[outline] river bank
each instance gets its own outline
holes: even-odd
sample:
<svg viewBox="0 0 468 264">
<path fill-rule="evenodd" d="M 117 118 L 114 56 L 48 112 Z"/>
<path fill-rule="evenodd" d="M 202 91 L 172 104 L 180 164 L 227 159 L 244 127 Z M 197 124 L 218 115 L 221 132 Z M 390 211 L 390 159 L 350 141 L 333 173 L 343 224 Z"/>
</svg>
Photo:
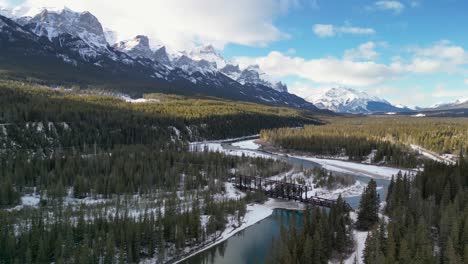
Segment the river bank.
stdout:
<svg viewBox="0 0 468 264">
<path fill-rule="evenodd" d="M 243 139 L 243 141 L 229 140 L 191 143 L 190 147 L 192 151 L 212 151 L 221 152 L 229 155 L 258 157 L 284 160 L 291 163 L 314 167 L 318 166 L 326 169 L 332 171 L 354 175 L 360 180 L 354 185 L 347 188 L 342 188 L 335 190 L 320 190 L 319 196 L 330 198 L 335 198 L 341 195 L 351 201 L 355 209 L 358 206 L 363 187 L 367 186 L 367 181 L 361 179 L 373 178 L 385 185 L 379 187 L 382 198 L 390 177 L 398 173 L 400 169 L 388 167 L 357 163 L 343 160 L 328 159 L 324 159 L 313 157 L 271 152 L 263 149 L 256 138 Z M 214 242 L 190 252 L 182 258 L 172 263 L 203 263 L 192 260 L 204 252 L 212 252 L 224 248 L 227 242 L 237 234 L 250 227 L 264 220 L 269 219 L 272 215 L 275 209 L 289 209 L 299 211 L 305 209 L 302 204 L 292 201 L 283 201 L 274 199 L 270 199 L 263 204 L 251 204 L 247 206 L 247 212 L 240 225 L 236 226 L 228 226 L 217 238 Z M 352 263 L 355 254 L 358 258 L 362 254 L 363 244 L 367 236 L 367 232 L 354 231 L 354 235 L 356 246 L 355 252 L 349 258 L 345 263 Z M 236 241 L 241 238 L 235 238 Z"/>
<path fill-rule="evenodd" d="M 286 201 L 270 198 L 263 204 L 251 204 L 247 205 L 247 210 L 246 214 L 242 220 L 242 225 L 235 227 L 227 225 L 229 226 L 216 238 L 216 240 L 210 243 L 187 254 L 181 258 L 173 262 L 174 264 L 183 262 L 191 257 L 211 248 L 225 241 L 238 233 L 255 224 L 256 224 L 270 216 L 271 216 L 275 209 L 296 210 L 304 210 L 305 206 L 299 203 L 292 201 Z"/>
</svg>

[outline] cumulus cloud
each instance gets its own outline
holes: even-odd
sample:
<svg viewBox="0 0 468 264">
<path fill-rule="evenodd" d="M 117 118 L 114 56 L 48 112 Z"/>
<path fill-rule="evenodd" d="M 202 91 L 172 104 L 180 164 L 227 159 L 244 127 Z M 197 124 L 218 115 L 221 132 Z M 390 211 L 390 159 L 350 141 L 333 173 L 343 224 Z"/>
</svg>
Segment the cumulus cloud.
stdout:
<svg viewBox="0 0 468 264">
<path fill-rule="evenodd" d="M 278 29 L 273 22 L 277 17 L 285 13 L 298 4 L 298 0 L 258 0 L 254 1 L 248 0 L 228 1 L 206 0 L 141 0 L 131 4 L 124 0 L 99 0 L 87 1 L 65 0 L 27 0 L 23 5 L 36 10 L 41 7 L 52 7 L 59 8 L 64 6 L 77 11 L 89 11 L 97 16 L 106 27 L 117 31 L 119 40 L 130 38 L 138 34 L 148 35 L 152 40 L 159 41 L 177 49 L 186 49 L 199 44 L 211 43 L 218 48 L 222 48 L 228 43 L 233 43 L 252 46 L 264 46 L 271 42 L 289 37 L 288 35 Z"/>
<path fill-rule="evenodd" d="M 453 45 L 450 41 L 443 40 L 429 47 L 421 48 L 423 47 L 415 47 L 408 49 L 413 55 L 412 62 L 407 66 L 409 71 L 417 73 L 454 72 L 459 71 L 460 66 L 468 63 L 468 52 L 462 47 Z"/>
<path fill-rule="evenodd" d="M 400 13 L 404 10 L 405 6 L 404 4 L 398 1 L 393 1 L 381 0 L 383 1 L 379 1 L 375 2 L 371 9 L 378 10 L 388 10 L 394 12 L 395 14 L 399 14 Z"/>
<path fill-rule="evenodd" d="M 299 57 L 293 57 L 285 55 L 277 51 L 272 51 L 267 56 L 254 58 L 248 57 L 238 57 L 234 60 L 239 63 L 241 67 L 253 64 L 257 64 L 265 71 L 277 78 L 282 78 L 288 76 L 295 76 L 318 83 L 325 83 L 349 86 L 367 86 L 376 84 L 392 78 L 401 73 L 401 68 L 396 65 L 389 65 L 379 64 L 371 61 L 359 62 L 343 59 L 332 58 L 334 57 L 307 60 Z"/>
<path fill-rule="evenodd" d="M 349 26 L 345 26 L 339 27 L 329 24 L 315 24 L 313 27 L 313 32 L 319 37 L 323 38 L 336 36 L 338 34 L 345 34 L 362 35 L 366 35 L 375 34 L 375 30 L 371 28 L 366 28 Z"/>
<path fill-rule="evenodd" d="M 345 53 L 344 58 L 350 60 L 360 60 L 358 59 L 367 60 L 373 60 L 377 58 L 378 54 L 375 50 L 377 44 L 373 42 L 367 42 L 363 44 L 362 44 L 356 48 L 350 49 L 345 51 Z"/>
</svg>

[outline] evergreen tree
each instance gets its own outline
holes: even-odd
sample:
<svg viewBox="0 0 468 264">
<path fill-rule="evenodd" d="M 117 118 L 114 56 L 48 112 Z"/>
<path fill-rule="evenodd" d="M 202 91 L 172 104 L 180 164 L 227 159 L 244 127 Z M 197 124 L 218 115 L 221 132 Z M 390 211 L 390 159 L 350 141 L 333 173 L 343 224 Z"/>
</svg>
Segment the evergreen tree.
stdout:
<svg viewBox="0 0 468 264">
<path fill-rule="evenodd" d="M 368 184 L 366 188 L 365 188 L 361 197 L 358 215 L 357 224 L 357 228 L 361 230 L 368 230 L 374 225 L 378 222 L 378 215 L 380 200 L 379 195 L 377 192 L 377 188 L 376 183 L 372 178 Z"/>
</svg>

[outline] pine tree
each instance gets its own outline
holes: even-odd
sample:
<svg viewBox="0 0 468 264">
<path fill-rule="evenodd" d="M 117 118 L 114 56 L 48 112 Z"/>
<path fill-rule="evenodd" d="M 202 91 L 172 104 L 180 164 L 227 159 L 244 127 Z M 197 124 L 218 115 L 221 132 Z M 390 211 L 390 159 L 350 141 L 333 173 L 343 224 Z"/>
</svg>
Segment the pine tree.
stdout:
<svg viewBox="0 0 468 264">
<path fill-rule="evenodd" d="M 360 203 L 357 224 L 357 228 L 361 230 L 369 230 L 372 226 L 376 224 L 378 220 L 378 215 L 380 200 L 379 196 L 377 192 L 376 183 L 372 178 L 363 192 Z"/>
</svg>

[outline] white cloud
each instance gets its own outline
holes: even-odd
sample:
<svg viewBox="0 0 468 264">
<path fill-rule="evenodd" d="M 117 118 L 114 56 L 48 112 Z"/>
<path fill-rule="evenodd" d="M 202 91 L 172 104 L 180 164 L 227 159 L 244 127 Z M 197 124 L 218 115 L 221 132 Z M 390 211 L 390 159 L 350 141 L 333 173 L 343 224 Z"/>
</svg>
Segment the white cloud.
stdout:
<svg viewBox="0 0 468 264">
<path fill-rule="evenodd" d="M 460 70 L 460 66 L 468 63 L 468 54 L 463 47 L 453 45 L 448 41 L 440 41 L 432 46 L 424 48 L 418 47 L 408 49 L 414 55 L 411 63 L 407 66 L 409 71 L 417 73 L 424 73 L 447 72 L 452 73 Z"/>
<path fill-rule="evenodd" d="M 322 37 L 331 37 L 335 36 L 336 33 L 333 25 L 325 24 L 315 24 L 313 27 L 313 31 L 317 36 Z"/>
<path fill-rule="evenodd" d="M 468 79 L 465 79 L 464 82 L 464 84 L 468 85 Z"/>
<path fill-rule="evenodd" d="M 345 52 L 344 58 L 348 60 L 362 59 L 363 60 L 372 60 L 377 58 L 378 54 L 375 50 L 377 44 L 373 42 L 367 42 L 365 43 L 360 45 L 359 47 L 347 50 Z"/>
<path fill-rule="evenodd" d="M 392 11 L 397 14 L 401 13 L 404 10 L 405 6 L 404 4 L 398 1 L 391 1 L 381 0 L 383 1 L 378 1 L 374 3 L 373 9 L 382 10 L 388 10 Z"/>
<path fill-rule="evenodd" d="M 323 83 L 336 84 L 348 86 L 367 86 L 377 84 L 396 76 L 401 73 L 401 68 L 393 65 L 388 66 L 383 64 L 379 64 L 371 61 L 359 62 L 343 59 L 332 58 L 334 57 L 308 60 L 298 57 L 293 57 L 287 56 L 277 51 L 272 51 L 267 56 L 254 58 L 244 57 L 238 57 L 234 59 L 243 67 L 253 64 L 258 64 L 264 70 L 275 77 L 280 78 L 288 76 L 295 76 L 318 83 Z"/>
<path fill-rule="evenodd" d="M 448 88 L 447 84 L 445 83 L 437 83 L 435 86 L 435 90 L 432 94 L 433 97 L 440 98 L 455 98 L 460 99 L 464 97 L 468 97 L 468 90 L 466 89 L 461 90 L 453 89 L 453 87 Z"/>
<path fill-rule="evenodd" d="M 119 40 L 133 37 L 138 34 L 148 35 L 152 40 L 157 40 L 177 49 L 186 49 L 202 43 L 210 43 L 218 48 L 222 48 L 228 43 L 234 43 L 252 46 L 264 46 L 271 42 L 288 37 L 285 33 L 281 32 L 273 23 L 274 19 L 298 4 L 297 0 L 258 0 L 254 1 L 248 0 L 229 1 L 207 0 L 141 0 L 131 4 L 125 0 L 97 0 L 87 1 L 65 0 L 27 0 L 24 5 L 34 8 L 44 7 L 62 7 L 66 6 L 77 11 L 89 11 L 98 17 L 105 27 L 110 28 L 118 32 Z"/>
<path fill-rule="evenodd" d="M 371 28 L 366 28 L 349 26 L 345 26 L 339 27 L 329 24 L 315 24 L 313 27 L 313 31 L 317 36 L 322 38 L 329 37 L 333 37 L 337 35 L 338 34 L 345 34 L 362 35 L 366 35 L 375 34 L 375 30 Z"/>
</svg>

